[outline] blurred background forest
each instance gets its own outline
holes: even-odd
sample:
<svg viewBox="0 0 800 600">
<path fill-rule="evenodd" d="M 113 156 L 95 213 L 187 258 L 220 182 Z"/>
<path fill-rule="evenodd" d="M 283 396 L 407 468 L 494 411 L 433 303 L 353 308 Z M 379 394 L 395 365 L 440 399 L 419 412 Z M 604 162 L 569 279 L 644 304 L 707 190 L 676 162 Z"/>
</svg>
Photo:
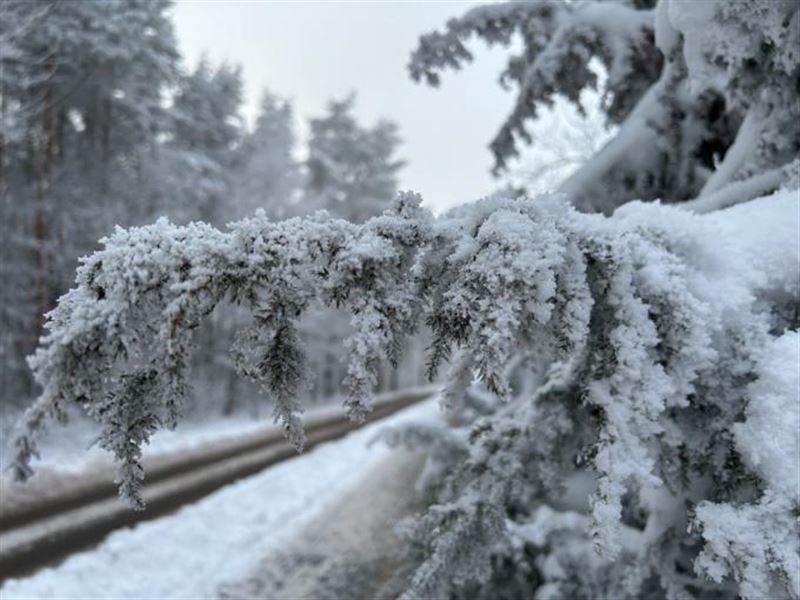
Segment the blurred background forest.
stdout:
<svg viewBox="0 0 800 600">
<path fill-rule="evenodd" d="M 325 210 L 334 216 L 360 223 L 386 209 L 396 194 L 405 163 L 400 128 L 390 119 L 367 120 L 359 117 L 356 92 L 330 99 L 324 112 L 306 119 L 295 112 L 292 101 L 262 88 L 257 113 L 249 116 L 242 67 L 205 54 L 192 65 L 181 54 L 175 24 L 175 5 L 167 0 L 118 2 L 27 2 L 3 2 L 0 47 L 2 77 L 0 151 L 2 274 L 4 284 L 0 290 L 0 409 L 6 430 L 37 393 L 25 361 L 41 336 L 44 316 L 71 285 L 79 258 L 98 248 L 98 241 L 115 228 L 147 224 L 163 216 L 178 224 L 201 220 L 219 227 L 263 209 L 271 219 L 284 219 Z M 559 102 L 533 126 L 552 142 L 527 153 L 491 185 L 495 190 L 540 192 L 553 187 L 593 153 L 611 135 L 598 115 L 599 94 L 587 91 L 583 100 L 588 112 L 582 115 L 572 106 Z M 195 417 L 258 411 L 257 390 L 234 372 L 228 351 L 243 318 L 232 305 L 198 333 L 193 368 L 194 391 L 191 406 Z M 337 399 L 343 377 L 339 345 L 349 328 L 348 317 L 322 307 L 304 320 L 309 366 L 315 380 L 306 400 Z M 378 392 L 421 382 L 425 335 L 411 341 L 398 368 L 382 366 Z M 410 36 L 402 57 L 416 40 Z M 418 33 L 424 25 L 413 24 L 411 31 Z M 449 198 L 449 204 L 471 198 Z M 392 79 L 405 81 L 400 71 Z"/>
<path fill-rule="evenodd" d="M 143 225 L 163 216 L 179 224 L 201 219 L 219 227 L 263 209 L 274 220 L 323 211 L 358 223 L 385 210 L 397 191 L 397 175 L 404 163 L 398 157 L 400 135 L 395 124 L 387 120 L 365 125 L 354 116 L 355 94 L 330 101 L 326 112 L 303 124 L 308 133 L 299 141 L 291 102 L 264 90 L 255 123 L 248 125 L 243 115 L 243 81 L 240 67 L 203 58 L 190 69 L 179 54 L 168 2 L 144 0 L 121 3 L 77 2 L 4 2 L 0 43 L 3 77 L 0 158 L 2 267 L 0 296 L 0 405 L 7 423 L 36 395 L 25 361 L 40 337 L 45 314 L 72 283 L 78 260 L 98 247 L 98 240 L 117 227 Z M 228 357 L 233 333 L 242 318 L 232 306 L 197 335 L 198 350 L 195 354 L 193 407 L 198 414 L 224 414 L 253 409 L 254 390 L 234 373 Z M 309 361 L 316 380 L 307 393 L 313 398 L 338 396 L 342 378 L 338 346 L 348 327 L 347 317 L 323 308 L 306 319 L 303 333 L 309 343 Z M 415 361 L 420 353 L 412 348 L 400 370 L 386 368 L 379 385 L 384 390 L 416 382 L 421 370 Z"/>
</svg>

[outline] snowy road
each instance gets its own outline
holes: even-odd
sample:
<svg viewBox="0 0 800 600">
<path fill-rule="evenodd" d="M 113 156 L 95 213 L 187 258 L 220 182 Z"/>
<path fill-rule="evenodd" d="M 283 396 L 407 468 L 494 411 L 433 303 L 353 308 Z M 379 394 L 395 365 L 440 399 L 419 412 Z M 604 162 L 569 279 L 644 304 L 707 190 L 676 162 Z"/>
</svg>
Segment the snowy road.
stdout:
<svg viewBox="0 0 800 600">
<path fill-rule="evenodd" d="M 351 600 L 355 599 L 388 600 L 397 598 L 405 588 L 407 572 L 404 568 L 407 546 L 397 535 L 396 526 L 401 520 L 423 509 L 422 501 L 413 490 L 424 465 L 424 452 L 397 451 L 381 460 L 353 487 L 312 520 L 292 542 L 264 556 L 245 580 L 222 586 L 221 594 L 224 599 L 268 599 Z"/>
<path fill-rule="evenodd" d="M 350 489 L 354 488 L 370 469 L 387 457 L 390 451 L 381 444 L 367 445 L 382 426 L 437 418 L 436 402 L 429 400 L 311 451 L 223 489 L 173 515 L 113 533 L 94 550 L 74 555 L 57 567 L 45 569 L 28 578 L 8 580 L 0 591 L 0 598 L 213 598 L 221 587 L 235 584 L 250 576 L 263 557 L 288 545 L 304 531 L 307 525 Z"/>
</svg>

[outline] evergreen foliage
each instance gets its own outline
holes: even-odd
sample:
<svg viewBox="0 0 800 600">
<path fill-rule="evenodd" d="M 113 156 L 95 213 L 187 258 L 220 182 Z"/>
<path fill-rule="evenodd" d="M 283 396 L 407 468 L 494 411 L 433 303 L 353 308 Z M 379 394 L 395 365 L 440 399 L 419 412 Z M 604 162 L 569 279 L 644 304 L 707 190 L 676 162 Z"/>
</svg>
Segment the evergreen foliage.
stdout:
<svg viewBox="0 0 800 600">
<path fill-rule="evenodd" d="M 546 0 L 534 2 L 508 2 L 479 6 L 448 22 L 446 30 L 422 36 L 408 67 L 413 79 L 438 86 L 441 71 L 461 68 L 474 57 L 466 42 L 474 36 L 490 45 L 510 46 L 521 41 L 521 51 L 510 56 L 500 84 L 516 93 L 515 105 L 490 144 L 500 174 L 525 144 L 535 144 L 527 125 L 558 96 L 566 98 L 582 110 L 581 91 L 602 85 L 607 122 L 618 127 L 618 133 L 599 153 L 563 183 L 561 188 L 580 208 L 608 212 L 630 199 L 660 199 L 666 202 L 683 201 L 723 189 L 735 182 L 752 179 L 751 190 L 729 188 L 729 193 L 755 197 L 786 181 L 778 170 L 794 160 L 800 148 L 800 133 L 797 92 L 800 21 L 797 3 L 791 0 L 770 2 L 726 1 L 638 0 L 569 2 Z M 601 78 L 592 67 L 592 58 L 603 66 L 608 76 Z M 764 180 L 765 171 L 774 175 Z"/>
<path fill-rule="evenodd" d="M 744 432 L 759 426 L 746 418 L 769 419 L 771 409 L 760 404 L 759 386 L 767 386 L 786 406 L 788 420 L 771 433 L 784 443 L 796 446 L 797 407 L 780 372 L 769 374 L 769 339 L 796 340 L 795 332 L 771 339 L 769 317 L 747 283 L 751 266 L 718 256 L 712 222 L 677 208 L 634 203 L 611 219 L 577 213 L 559 198 L 486 200 L 433 219 L 415 195 L 403 194 L 393 209 L 360 225 L 321 216 L 270 223 L 262 214 L 233 224 L 225 233 L 203 224 L 175 226 L 163 220 L 152 226 L 118 231 L 79 269 L 78 284 L 49 316 L 49 332 L 30 364 L 45 392 L 26 416 L 26 428 L 17 440 L 17 473 L 24 478 L 34 449 L 32 437 L 47 415 L 58 415 L 69 402 L 84 406 L 102 426 L 101 444 L 117 453 L 122 494 L 138 507 L 138 449 L 155 427 L 172 422 L 194 328 L 226 297 L 251 311 L 255 325 L 240 335 L 236 360 L 242 373 L 264 382 L 276 400 L 276 416 L 295 445 L 303 443 L 296 396 L 303 360 L 292 325 L 317 297 L 352 313 L 353 332 L 348 339 L 348 412 L 357 420 L 367 412 L 378 360 L 391 358 L 399 339 L 425 320 L 433 325 L 435 354 L 459 348 L 447 395 L 457 398 L 471 379 L 460 375 L 465 368 L 504 400 L 468 426 L 469 444 L 446 442 L 450 465 L 435 504 L 412 531 L 425 553 L 407 597 L 489 593 L 505 553 L 530 537 L 533 570 L 540 561 L 584 561 L 556 577 L 550 570 L 530 572 L 555 590 L 620 589 L 633 596 L 659 586 L 677 598 L 699 588 L 720 595 L 729 587 L 722 577 L 729 571 L 749 598 L 771 589 L 795 590 L 796 552 L 796 484 L 771 476 L 772 465 L 762 462 L 774 442 Z M 571 480 L 584 478 L 592 490 L 588 514 L 558 517 L 558 528 L 576 548 L 553 547 L 540 529 L 547 506 Z M 510 381 L 510 371 L 543 362 L 552 367 L 533 396 L 517 395 Z M 603 561 L 615 559 L 631 567 L 623 581 L 611 581 Z M 750 547 L 757 524 L 771 524 L 754 558 Z M 725 523 L 737 519 L 754 525 L 732 537 Z M 537 360 L 514 363 L 517 353 Z M 720 582 L 718 586 L 700 577 L 703 572 Z M 791 195 L 765 201 L 785 204 Z"/>
<path fill-rule="evenodd" d="M 323 117 L 311 120 L 308 148 L 306 193 L 307 205 L 328 210 L 332 215 L 355 222 L 361 222 L 371 216 L 378 214 L 391 203 L 397 188 L 396 173 L 404 164 L 393 156 L 400 141 L 395 124 L 384 119 L 373 127 L 366 128 L 357 123 L 352 113 L 356 96 L 351 95 L 340 101 L 331 101 L 328 106 L 328 114 Z"/>
<path fill-rule="evenodd" d="M 417 552 L 406 598 L 800 598 L 800 425 L 797 255 L 787 246 L 797 241 L 800 4 L 795 2 L 549 1 L 478 6 L 440 32 L 424 36 L 411 61 L 412 76 L 436 84 L 441 70 L 460 67 L 472 57 L 464 42 L 472 35 L 504 45 L 521 36 L 523 52 L 511 58 L 503 79 L 519 91 L 517 104 L 492 146 L 501 169 L 526 138 L 525 124 L 558 93 L 573 100 L 598 81 L 588 59 L 597 57 L 606 69 L 606 115 L 619 126 L 616 135 L 554 195 L 534 199 L 491 197 L 433 218 L 413 193 L 399 193 L 392 207 L 368 219 L 357 199 L 392 187 L 393 130 L 344 135 L 345 140 L 373 136 L 382 165 L 375 182 L 341 166 L 328 131 L 355 131 L 348 102 L 332 105 L 331 118 L 317 122 L 308 164 L 312 182 L 333 177 L 333 195 L 318 194 L 330 211 L 359 208 L 347 221 L 324 213 L 272 222 L 263 210 L 220 229 L 202 222 L 174 225 L 164 218 L 149 226 L 117 229 L 78 269 L 76 284 L 48 315 L 47 331 L 29 364 L 43 393 L 28 411 L 15 440 L 15 474 L 27 478 L 38 432 L 69 405 L 80 406 L 101 424 L 101 444 L 117 456 L 121 495 L 141 508 L 141 447 L 157 428 L 174 426 L 182 410 L 194 331 L 225 302 L 235 303 L 253 321 L 237 335 L 232 357 L 241 373 L 262 384 L 275 399 L 275 415 L 296 447 L 304 440 L 297 393 L 304 380 L 304 355 L 298 323 L 318 302 L 350 313 L 345 405 L 353 420 L 366 415 L 382 361 L 396 361 L 404 339 L 424 323 L 434 334 L 427 359 L 431 378 L 448 362 L 443 402 L 453 429 L 418 427 L 387 433 L 391 442 L 430 447 L 424 482 L 431 505 L 405 529 Z M 676 206 L 628 201 L 632 198 L 687 202 Z"/>
</svg>

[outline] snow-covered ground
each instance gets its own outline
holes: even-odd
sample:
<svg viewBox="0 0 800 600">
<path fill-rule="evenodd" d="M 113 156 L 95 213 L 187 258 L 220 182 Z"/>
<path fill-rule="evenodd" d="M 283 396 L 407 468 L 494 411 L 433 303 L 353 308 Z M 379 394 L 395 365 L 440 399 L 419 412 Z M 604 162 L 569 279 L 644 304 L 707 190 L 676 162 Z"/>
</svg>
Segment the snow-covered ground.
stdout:
<svg viewBox="0 0 800 600">
<path fill-rule="evenodd" d="M 398 526 L 403 519 L 423 509 L 424 505 L 416 485 L 425 463 L 425 452 L 401 449 L 382 459 L 363 474 L 358 483 L 310 521 L 301 533 L 290 542 L 262 557 L 246 578 L 223 586 L 219 591 L 221 598 L 229 600 L 253 599 L 396 600 L 406 587 L 409 572 L 406 561 L 408 544 L 398 533 Z"/>
<path fill-rule="evenodd" d="M 45 569 L 27 578 L 8 580 L 0 590 L 0 599 L 39 598 L 215 598 L 219 586 L 242 580 L 256 567 L 260 558 L 288 543 L 331 503 L 358 483 L 360 478 L 390 452 L 382 443 L 369 444 L 383 426 L 437 418 L 436 400 L 428 400 L 350 434 L 225 488 L 172 515 L 112 533 L 96 548 L 72 556 L 56 567 Z"/>
</svg>

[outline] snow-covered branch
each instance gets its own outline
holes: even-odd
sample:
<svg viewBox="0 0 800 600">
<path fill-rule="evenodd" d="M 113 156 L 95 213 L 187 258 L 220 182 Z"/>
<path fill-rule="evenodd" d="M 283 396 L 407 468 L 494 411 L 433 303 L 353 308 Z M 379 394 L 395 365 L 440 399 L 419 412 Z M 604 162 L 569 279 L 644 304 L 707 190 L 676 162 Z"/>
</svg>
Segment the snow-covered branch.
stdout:
<svg viewBox="0 0 800 600">
<path fill-rule="evenodd" d="M 28 476 L 33 437 L 47 415 L 60 413 L 68 402 L 80 405 L 102 425 L 101 445 L 116 453 L 123 496 L 139 504 L 141 446 L 155 429 L 172 424 L 179 414 L 192 331 L 226 297 L 250 309 L 255 324 L 239 335 L 234 357 L 241 373 L 262 382 L 275 399 L 275 415 L 296 446 L 303 440 L 295 393 L 302 380 L 302 354 L 292 324 L 316 297 L 352 313 L 346 404 L 354 419 L 367 412 L 378 359 L 392 358 L 399 339 L 425 320 L 432 329 L 431 370 L 453 355 L 449 389 L 454 396 L 474 377 L 504 401 L 477 419 L 470 435 L 469 456 L 448 471 L 439 500 L 414 531 L 427 550 L 409 593 L 427 597 L 493 576 L 492 555 L 506 534 L 506 510 L 547 496 L 583 471 L 593 477 L 589 529 L 582 534 L 608 558 L 627 560 L 630 496 L 649 514 L 640 524 L 654 557 L 639 565 L 680 587 L 683 566 L 660 557 L 703 535 L 707 541 L 700 565 L 716 578 L 725 563 L 737 574 L 747 537 L 732 539 L 724 554 L 717 550 L 717 511 L 760 511 L 765 498 L 780 498 L 768 507 L 770 524 L 787 529 L 795 527 L 791 488 L 775 484 L 756 466 L 762 442 L 738 436 L 740 447 L 729 442 L 753 404 L 763 369 L 760 355 L 772 328 L 752 289 L 751 263 L 718 254 L 713 223 L 682 209 L 635 203 L 607 218 L 578 213 L 559 197 L 511 200 L 495 198 L 460 207 L 435 220 L 420 207 L 418 196 L 403 194 L 393 210 L 359 225 L 319 216 L 273 223 L 262 215 L 235 223 L 225 233 L 200 223 L 178 228 L 163 220 L 149 227 L 118 231 L 79 269 L 78 284 L 49 316 L 49 330 L 31 364 L 44 391 L 16 441 L 18 475 Z M 779 586 L 795 560 L 778 535 L 765 540 L 762 552 L 778 562 L 756 564 L 758 576 Z M 553 368 L 534 396 L 519 396 L 509 373 L 527 366 L 519 356 L 535 356 Z M 760 201 L 762 210 L 779 218 L 792 205 L 789 193 Z M 795 444 L 790 418 L 781 443 Z M 453 551 L 471 548 L 454 567 Z M 695 508 L 698 528 L 685 534 Z M 756 575 L 745 574 L 740 579 L 746 587 Z"/>
<path fill-rule="evenodd" d="M 249 308 L 254 325 L 240 333 L 234 354 L 240 372 L 262 383 L 275 400 L 275 415 L 298 448 L 303 438 L 295 397 L 302 370 L 302 355 L 292 325 L 314 299 L 350 310 L 355 331 L 345 342 L 350 351 L 348 410 L 358 420 L 367 412 L 378 361 L 395 356 L 401 335 L 411 332 L 419 319 L 420 300 L 407 280 L 417 249 L 427 241 L 429 214 L 418 207 L 419 198 L 410 193 L 399 197 L 395 210 L 358 227 L 345 221 L 324 218 L 294 219 L 273 224 L 262 214 L 236 223 L 225 233 L 199 222 L 180 227 L 163 220 L 151 226 L 117 231 L 104 242 L 105 248 L 86 259 L 78 272 L 77 286 L 61 298 L 56 309 L 48 316 L 48 331 L 30 364 L 44 392 L 25 416 L 25 429 L 16 442 L 16 473 L 23 478 L 31 474 L 28 465 L 34 449 L 30 436 L 42 427 L 45 415 L 59 416 L 67 404 L 80 405 L 102 425 L 101 445 L 114 452 L 121 465 L 122 494 L 138 504 L 137 481 L 143 478 L 139 464 L 140 447 L 156 428 L 175 425 L 186 385 L 185 376 L 193 329 L 226 298 Z"/>
<path fill-rule="evenodd" d="M 684 204 L 683 207 L 698 214 L 707 213 L 723 209 L 756 199 L 791 182 L 790 189 L 799 187 L 797 183 L 800 172 L 800 159 L 793 162 L 783 167 L 762 172 L 743 180 L 731 182 L 707 194 L 703 194 L 697 198 Z"/>
<path fill-rule="evenodd" d="M 536 118 L 540 107 L 552 105 L 556 94 L 568 98 L 581 109 L 580 97 L 583 88 L 596 88 L 599 79 L 589 63 L 596 57 L 607 70 L 606 91 L 608 101 L 606 111 L 613 123 L 621 123 L 641 96 L 658 76 L 661 64 L 653 42 L 652 11 L 635 9 L 622 4 L 568 3 L 557 1 L 541 2 L 511 2 L 474 8 L 460 18 L 449 21 L 445 32 L 435 32 L 422 36 L 418 47 L 412 55 L 409 67 L 412 78 L 439 85 L 439 72 L 448 69 L 459 69 L 474 57 L 464 44 L 472 35 L 490 44 L 511 45 L 516 38 L 522 40 L 523 52 L 511 57 L 501 79 L 504 86 L 517 88 L 516 104 L 490 145 L 496 160 L 496 171 L 504 170 L 508 160 L 518 155 L 519 142 L 530 144 L 532 140 L 525 123 Z"/>
<path fill-rule="evenodd" d="M 528 127 L 558 95 L 581 107 L 581 91 L 602 86 L 606 122 L 618 126 L 615 136 L 564 183 L 562 189 L 580 209 L 609 213 L 631 199 L 683 202 L 793 161 L 800 141 L 800 109 L 796 99 L 796 82 L 800 59 L 795 49 L 800 43 L 800 9 L 796 3 L 726 2 L 722 1 L 684 2 L 676 0 L 604 2 L 548 2 L 509 2 L 478 7 L 447 23 L 446 30 L 422 36 L 408 66 L 413 79 L 438 86 L 441 71 L 461 68 L 474 57 L 466 45 L 471 38 L 514 48 L 521 41 L 521 52 L 511 55 L 500 82 L 515 93 L 514 107 L 489 145 L 495 157 L 495 173 L 499 175 L 521 151 L 521 146 L 538 144 Z M 601 80 L 591 66 L 592 59 L 602 66 L 607 76 Z"/>
</svg>

